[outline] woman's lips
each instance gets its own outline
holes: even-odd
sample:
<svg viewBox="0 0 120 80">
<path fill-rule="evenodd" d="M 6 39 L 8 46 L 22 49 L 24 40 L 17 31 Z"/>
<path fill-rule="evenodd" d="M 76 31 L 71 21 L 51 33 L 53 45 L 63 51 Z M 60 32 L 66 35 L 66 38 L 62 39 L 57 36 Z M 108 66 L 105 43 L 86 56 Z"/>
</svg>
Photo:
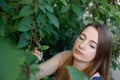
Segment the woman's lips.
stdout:
<svg viewBox="0 0 120 80">
<path fill-rule="evenodd" d="M 80 55 L 83 55 L 83 53 L 80 53 L 82 52 L 78 49 L 75 49 L 76 53 Z"/>
</svg>

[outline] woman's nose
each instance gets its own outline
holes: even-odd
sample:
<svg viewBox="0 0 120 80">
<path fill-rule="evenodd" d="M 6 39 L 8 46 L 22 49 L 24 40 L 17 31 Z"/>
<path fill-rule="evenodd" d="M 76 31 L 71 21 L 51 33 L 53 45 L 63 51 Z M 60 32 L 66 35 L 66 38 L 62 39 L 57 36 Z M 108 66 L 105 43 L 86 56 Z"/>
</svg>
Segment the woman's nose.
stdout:
<svg viewBox="0 0 120 80">
<path fill-rule="evenodd" d="M 84 42 L 86 41 L 82 42 L 79 44 L 79 48 L 84 49 L 86 48 L 86 42 Z"/>
</svg>

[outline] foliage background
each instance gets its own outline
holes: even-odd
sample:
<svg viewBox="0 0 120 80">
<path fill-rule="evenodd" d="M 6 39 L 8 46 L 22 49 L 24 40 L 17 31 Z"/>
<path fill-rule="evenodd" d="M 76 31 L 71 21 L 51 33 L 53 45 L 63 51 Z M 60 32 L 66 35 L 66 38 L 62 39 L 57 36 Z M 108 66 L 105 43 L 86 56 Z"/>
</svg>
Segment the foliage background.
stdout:
<svg viewBox="0 0 120 80">
<path fill-rule="evenodd" d="M 79 33 L 79 32 L 84 25 L 89 23 L 91 22 L 98 21 L 100 22 L 108 25 L 113 34 L 113 42 L 114 44 L 113 49 L 112 62 L 112 66 L 114 69 L 118 68 L 120 69 L 119 63 L 118 63 L 117 59 L 120 54 L 120 5 L 118 5 L 117 0 L 66 0 L 0 0 L 0 36 L 13 44 L 14 46 L 15 47 L 25 51 L 25 54 L 20 53 L 16 52 L 22 56 L 18 56 L 22 59 L 17 62 L 21 63 L 22 67 L 23 73 L 27 74 L 26 75 L 19 78 L 26 79 L 28 79 L 35 80 L 35 76 L 33 74 L 38 71 L 38 68 L 36 62 L 35 64 L 35 59 L 37 59 L 33 56 L 31 56 L 30 52 L 26 52 L 26 50 L 29 51 L 37 47 L 44 53 L 43 60 L 43 61 L 49 59 L 50 57 L 63 50 L 70 49 L 68 50 L 72 49 L 72 44 L 73 46 L 74 41 Z M 6 57 L 12 51 L 9 51 L 5 53 Z M 2 46 L 0 43 L 0 48 L 2 48 Z M 1 65 L 5 62 L 3 61 L 4 62 L 0 63 Z M 4 54 L 0 54 L 1 57 Z M 6 58 L 7 57 L 3 58 L 6 59 Z M 48 48 L 49 45 L 49 50 Z M 12 53 L 11 56 L 13 55 Z"/>
</svg>

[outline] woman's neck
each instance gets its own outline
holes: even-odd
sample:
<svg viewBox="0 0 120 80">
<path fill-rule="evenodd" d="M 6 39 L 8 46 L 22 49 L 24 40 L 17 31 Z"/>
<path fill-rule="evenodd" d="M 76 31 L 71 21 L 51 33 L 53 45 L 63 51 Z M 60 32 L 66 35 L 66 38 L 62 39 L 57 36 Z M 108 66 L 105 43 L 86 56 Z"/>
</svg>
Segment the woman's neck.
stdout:
<svg viewBox="0 0 120 80">
<path fill-rule="evenodd" d="M 84 62 L 76 60 L 75 58 L 73 61 L 73 66 L 82 71 L 86 68 L 88 64 Z"/>
</svg>

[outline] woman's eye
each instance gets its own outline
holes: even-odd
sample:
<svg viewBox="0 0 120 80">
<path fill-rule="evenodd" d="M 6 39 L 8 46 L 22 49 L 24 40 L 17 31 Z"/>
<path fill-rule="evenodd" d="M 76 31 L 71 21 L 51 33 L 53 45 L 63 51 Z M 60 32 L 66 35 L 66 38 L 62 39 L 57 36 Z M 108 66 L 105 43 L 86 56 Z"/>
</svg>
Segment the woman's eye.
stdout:
<svg viewBox="0 0 120 80">
<path fill-rule="evenodd" d="M 94 49 L 96 48 L 96 47 L 92 45 L 89 46 Z"/>
<path fill-rule="evenodd" d="M 80 40 L 84 40 L 85 39 L 80 36 L 79 38 Z"/>
</svg>

